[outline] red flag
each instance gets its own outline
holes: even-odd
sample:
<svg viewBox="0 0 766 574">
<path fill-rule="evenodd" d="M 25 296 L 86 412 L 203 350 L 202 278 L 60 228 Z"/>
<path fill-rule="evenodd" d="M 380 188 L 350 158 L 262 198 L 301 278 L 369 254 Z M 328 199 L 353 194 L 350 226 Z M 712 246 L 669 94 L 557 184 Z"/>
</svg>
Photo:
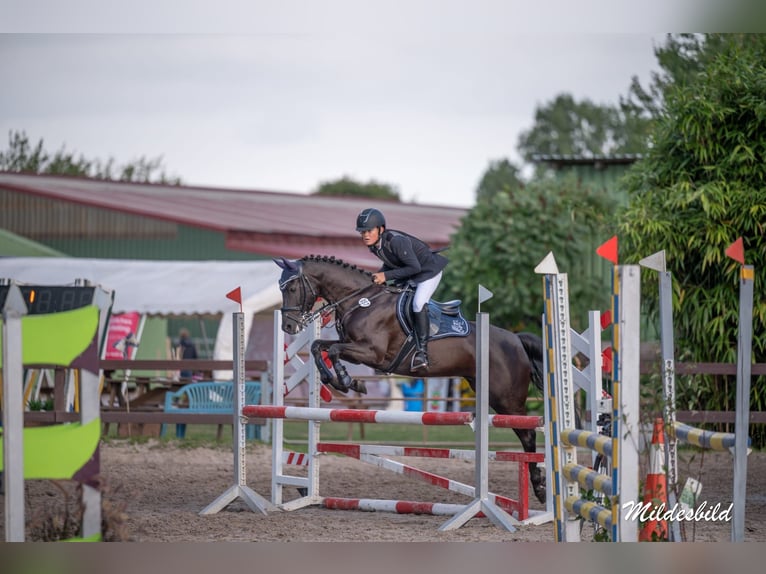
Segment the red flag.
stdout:
<svg viewBox="0 0 766 574">
<path fill-rule="evenodd" d="M 729 257 L 735 260 L 741 264 L 745 266 L 744 248 L 743 243 L 743 239 L 744 238 L 740 237 L 730 245 L 729 245 L 725 251 L 725 254 Z"/>
<path fill-rule="evenodd" d="M 618 264 L 618 241 L 617 236 L 614 236 L 597 248 L 596 253 L 600 256 L 606 259 L 616 265 Z"/>
<path fill-rule="evenodd" d="M 226 297 L 240 304 L 241 306 L 242 300 L 241 293 L 241 289 L 242 288 L 238 287 L 226 294 Z"/>
</svg>

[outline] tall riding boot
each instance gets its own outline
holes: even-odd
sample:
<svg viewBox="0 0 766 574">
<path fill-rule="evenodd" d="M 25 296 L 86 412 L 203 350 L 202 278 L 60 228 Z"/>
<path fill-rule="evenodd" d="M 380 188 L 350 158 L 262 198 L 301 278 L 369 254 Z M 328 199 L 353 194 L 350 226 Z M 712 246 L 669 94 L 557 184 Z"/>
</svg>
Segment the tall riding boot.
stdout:
<svg viewBox="0 0 766 574">
<path fill-rule="evenodd" d="M 416 347 L 416 352 L 414 353 L 411 365 L 412 370 L 428 368 L 427 343 L 430 326 L 428 308 L 425 307 L 419 312 L 414 313 L 414 327 Z"/>
</svg>

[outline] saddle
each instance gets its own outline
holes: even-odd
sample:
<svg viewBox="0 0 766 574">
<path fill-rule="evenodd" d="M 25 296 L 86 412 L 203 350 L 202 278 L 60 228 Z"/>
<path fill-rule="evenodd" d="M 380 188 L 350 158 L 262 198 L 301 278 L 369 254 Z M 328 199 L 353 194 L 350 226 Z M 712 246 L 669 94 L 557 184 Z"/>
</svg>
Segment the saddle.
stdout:
<svg viewBox="0 0 766 574">
<path fill-rule="evenodd" d="M 467 336 L 469 332 L 469 324 L 462 315 L 460 307 L 461 301 L 455 300 L 440 302 L 430 300 L 427 305 L 429 314 L 430 324 L 429 341 L 447 337 L 462 336 Z M 411 289 L 405 289 L 397 299 L 396 311 L 399 322 L 406 335 L 411 335 L 413 331 L 412 300 L 414 293 Z"/>
<path fill-rule="evenodd" d="M 427 306 L 430 322 L 429 341 L 449 337 L 466 337 L 470 330 L 469 324 L 461 314 L 460 306 L 461 300 L 452 300 L 445 303 L 430 300 Z M 388 367 L 382 370 L 387 373 L 392 373 L 415 348 L 415 338 L 413 325 L 412 298 L 415 291 L 409 287 L 405 287 L 397 299 L 396 304 L 396 314 L 400 325 L 406 336 L 405 340 L 399 352 Z"/>
</svg>

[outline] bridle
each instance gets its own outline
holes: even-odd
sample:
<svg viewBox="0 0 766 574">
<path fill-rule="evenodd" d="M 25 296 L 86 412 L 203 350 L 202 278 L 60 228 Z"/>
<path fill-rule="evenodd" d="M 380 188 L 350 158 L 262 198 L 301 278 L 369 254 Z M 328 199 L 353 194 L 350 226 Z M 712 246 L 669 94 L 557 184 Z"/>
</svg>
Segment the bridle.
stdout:
<svg viewBox="0 0 766 574">
<path fill-rule="evenodd" d="M 279 284 L 280 291 L 284 293 L 286 286 L 290 283 L 296 280 L 300 280 L 301 297 L 301 301 L 300 305 L 289 307 L 283 306 L 281 309 L 282 315 L 293 320 L 302 328 L 313 320 L 317 316 L 318 312 L 312 313 L 311 308 L 318 297 L 317 292 L 307 277 L 303 273 L 301 268 L 296 273 Z M 310 292 L 311 298 L 306 295 Z"/>
<path fill-rule="evenodd" d="M 334 302 L 329 302 L 313 312 L 310 311 L 319 296 L 317 291 L 309 280 L 304 274 L 301 267 L 294 274 L 279 284 L 280 291 L 284 293 L 286 286 L 290 283 L 296 280 L 300 280 L 301 297 L 301 301 L 300 305 L 288 307 L 281 307 L 281 311 L 284 317 L 291 319 L 296 322 L 301 329 L 304 328 L 318 317 L 326 314 L 333 310 L 343 303 L 359 294 L 373 285 L 363 286 L 357 289 L 348 295 Z M 378 294 L 369 298 L 371 300 L 382 294 L 385 290 Z M 306 295 L 310 293 L 310 298 Z"/>
</svg>

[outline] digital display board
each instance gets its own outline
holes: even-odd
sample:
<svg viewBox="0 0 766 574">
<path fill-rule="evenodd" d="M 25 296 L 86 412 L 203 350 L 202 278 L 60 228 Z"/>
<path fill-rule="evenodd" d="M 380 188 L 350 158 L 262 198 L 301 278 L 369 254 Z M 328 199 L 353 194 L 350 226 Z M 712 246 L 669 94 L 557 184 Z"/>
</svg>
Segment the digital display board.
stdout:
<svg viewBox="0 0 766 574">
<path fill-rule="evenodd" d="M 53 313 L 81 308 L 93 304 L 95 292 L 95 286 L 59 286 L 37 285 L 18 285 L 27 308 L 28 315 Z M 4 306 L 9 288 L 9 285 L 0 285 L 0 311 Z"/>
</svg>

